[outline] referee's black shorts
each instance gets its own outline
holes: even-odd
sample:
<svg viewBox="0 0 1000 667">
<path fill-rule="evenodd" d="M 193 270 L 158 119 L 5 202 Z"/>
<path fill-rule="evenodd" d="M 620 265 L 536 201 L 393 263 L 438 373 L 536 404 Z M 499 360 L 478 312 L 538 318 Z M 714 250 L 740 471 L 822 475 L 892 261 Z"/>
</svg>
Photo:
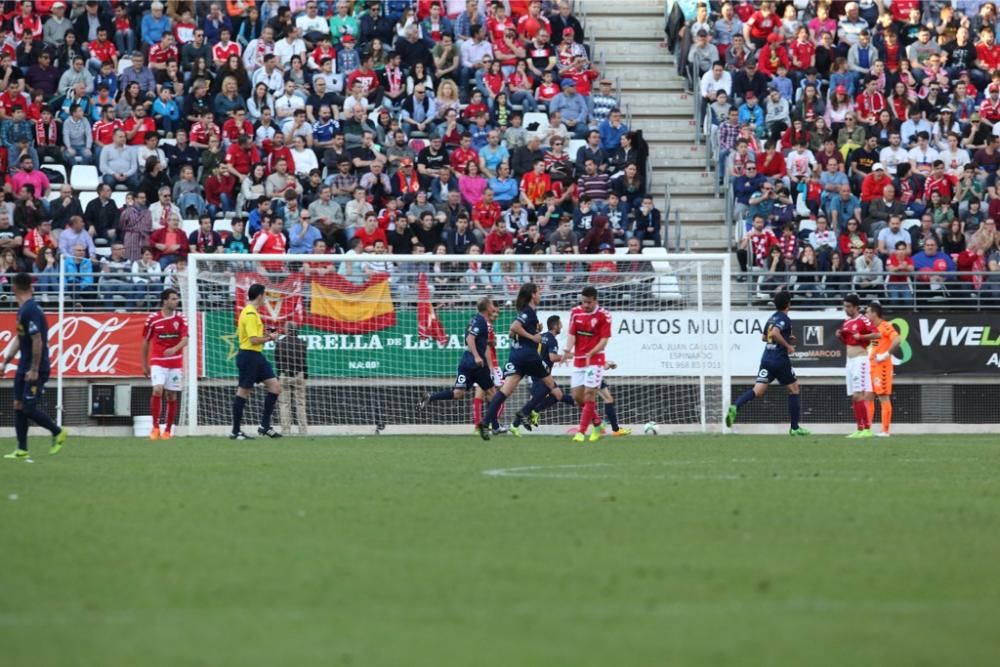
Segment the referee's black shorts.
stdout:
<svg viewBox="0 0 1000 667">
<path fill-rule="evenodd" d="M 240 350 L 237 354 L 236 360 L 239 377 L 238 387 L 245 389 L 252 389 L 255 385 L 276 377 L 271 364 L 261 352 L 249 350 Z"/>
</svg>

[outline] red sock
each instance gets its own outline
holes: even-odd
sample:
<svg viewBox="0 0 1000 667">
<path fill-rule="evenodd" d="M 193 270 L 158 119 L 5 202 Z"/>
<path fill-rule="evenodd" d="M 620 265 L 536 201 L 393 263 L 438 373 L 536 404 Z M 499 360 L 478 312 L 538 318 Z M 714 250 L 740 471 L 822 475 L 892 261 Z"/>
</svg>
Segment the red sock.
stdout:
<svg viewBox="0 0 1000 667">
<path fill-rule="evenodd" d="M 582 408 L 579 432 L 585 434 L 593 421 L 595 412 L 595 401 L 585 401 Z"/>
<path fill-rule="evenodd" d="M 151 397 L 150 406 L 150 410 L 153 422 L 153 430 L 159 429 L 161 413 L 161 403 L 162 397 L 158 395 L 154 394 Z"/>
<path fill-rule="evenodd" d="M 473 398 L 473 412 L 474 424 L 477 425 L 481 422 L 483 407 L 483 400 L 479 398 Z"/>
<path fill-rule="evenodd" d="M 857 428 L 860 430 L 866 429 L 867 407 L 864 401 L 854 400 L 853 405 Z"/>
<path fill-rule="evenodd" d="M 166 405 L 166 421 L 165 432 L 172 432 L 173 426 L 176 420 L 178 407 L 178 400 L 167 400 Z"/>
</svg>

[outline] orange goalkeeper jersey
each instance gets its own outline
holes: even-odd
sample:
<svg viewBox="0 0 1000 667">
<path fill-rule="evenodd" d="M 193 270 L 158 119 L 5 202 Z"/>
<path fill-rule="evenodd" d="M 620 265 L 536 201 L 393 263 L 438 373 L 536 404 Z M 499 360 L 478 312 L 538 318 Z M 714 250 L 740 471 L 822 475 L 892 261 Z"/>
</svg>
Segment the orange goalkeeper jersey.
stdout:
<svg viewBox="0 0 1000 667">
<path fill-rule="evenodd" d="M 898 333 L 893 325 L 887 321 L 882 321 L 877 328 L 880 337 L 872 342 L 869 348 L 869 356 L 873 361 L 877 354 L 888 352 L 894 342 L 898 337 Z"/>
</svg>

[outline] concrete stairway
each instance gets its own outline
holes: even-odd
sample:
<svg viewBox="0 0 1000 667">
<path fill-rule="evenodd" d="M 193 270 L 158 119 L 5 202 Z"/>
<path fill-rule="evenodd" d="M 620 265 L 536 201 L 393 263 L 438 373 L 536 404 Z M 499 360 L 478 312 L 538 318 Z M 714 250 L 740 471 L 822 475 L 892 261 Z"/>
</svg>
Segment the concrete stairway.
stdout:
<svg viewBox="0 0 1000 667">
<path fill-rule="evenodd" d="M 605 0 L 585 0 L 586 33 L 595 37 L 596 51 L 593 55 L 596 67 L 603 61 L 602 75 L 621 82 L 622 104 L 631 110 L 633 129 L 641 129 L 650 146 L 653 191 L 658 207 L 662 207 L 668 183 L 671 195 L 670 246 L 674 245 L 674 211 L 679 211 L 682 224 L 682 249 L 687 246 L 693 251 L 720 251 L 727 248 L 727 237 L 724 227 L 724 199 L 714 197 L 713 179 L 716 173 L 706 171 L 705 145 L 695 143 L 695 123 L 693 117 L 693 98 L 685 90 L 685 80 L 677 74 L 671 53 L 659 44 L 663 41 L 664 0 L 632 0 L 620 2 Z"/>
</svg>

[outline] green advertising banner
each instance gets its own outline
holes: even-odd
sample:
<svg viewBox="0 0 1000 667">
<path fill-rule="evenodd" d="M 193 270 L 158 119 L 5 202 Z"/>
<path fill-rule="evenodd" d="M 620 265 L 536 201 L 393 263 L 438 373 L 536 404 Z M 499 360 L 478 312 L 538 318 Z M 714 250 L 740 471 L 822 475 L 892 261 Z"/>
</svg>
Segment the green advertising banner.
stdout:
<svg viewBox="0 0 1000 667">
<path fill-rule="evenodd" d="M 464 347 L 464 331 L 475 310 L 438 310 L 436 314 L 449 338 L 443 345 L 431 339 L 420 339 L 417 332 L 417 311 L 396 309 L 396 326 L 365 334 L 337 334 L 306 327 L 299 330 L 299 335 L 307 344 L 309 374 L 316 377 L 370 377 L 374 374 L 399 377 L 445 377 L 453 375 Z M 231 311 L 205 313 L 203 331 L 204 340 L 205 378 L 232 378 L 237 376 L 235 358 L 238 347 L 234 315 Z M 508 346 L 508 330 L 513 318 L 513 312 L 501 313 L 496 325 L 498 350 L 506 350 Z M 265 354 L 273 360 L 273 344 L 267 344 Z M 506 358 L 505 352 L 500 355 L 502 363 Z"/>
</svg>

